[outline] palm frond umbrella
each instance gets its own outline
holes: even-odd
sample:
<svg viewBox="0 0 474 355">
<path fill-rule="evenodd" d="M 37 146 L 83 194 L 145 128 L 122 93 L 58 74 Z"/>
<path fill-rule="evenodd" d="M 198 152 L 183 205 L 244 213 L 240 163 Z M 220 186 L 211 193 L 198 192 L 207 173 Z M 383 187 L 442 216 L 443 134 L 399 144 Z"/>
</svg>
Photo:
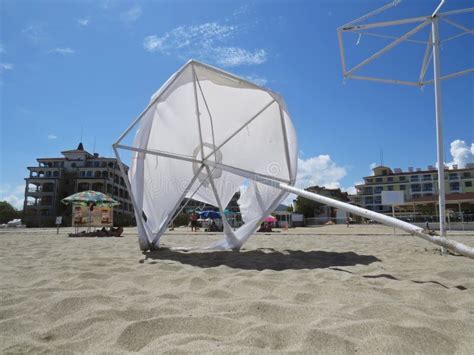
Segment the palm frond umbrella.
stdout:
<svg viewBox="0 0 474 355">
<path fill-rule="evenodd" d="M 97 206 L 107 206 L 111 207 L 121 204 L 109 196 L 100 192 L 95 191 L 91 190 L 86 191 L 82 191 L 67 197 L 61 200 L 63 204 L 78 204 L 90 206 L 90 205 Z"/>
<path fill-rule="evenodd" d="M 96 206 L 106 206 L 111 207 L 119 205 L 120 203 L 109 196 L 100 192 L 95 191 L 91 190 L 83 191 L 67 197 L 61 200 L 62 203 L 67 204 L 77 204 L 87 206 L 89 207 L 89 217 L 88 219 L 89 223 L 88 230 L 90 229 L 91 213 L 95 205 Z"/>
</svg>

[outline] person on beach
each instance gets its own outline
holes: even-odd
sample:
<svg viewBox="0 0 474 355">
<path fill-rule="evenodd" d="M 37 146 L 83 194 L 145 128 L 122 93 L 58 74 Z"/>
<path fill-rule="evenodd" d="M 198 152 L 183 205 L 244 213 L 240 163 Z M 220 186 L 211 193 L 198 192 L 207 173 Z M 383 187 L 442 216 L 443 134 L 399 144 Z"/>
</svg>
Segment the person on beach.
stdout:
<svg viewBox="0 0 474 355">
<path fill-rule="evenodd" d="M 348 216 L 346 219 L 346 225 L 348 229 L 350 227 L 350 223 L 352 219 Z"/>
<path fill-rule="evenodd" d="M 197 232 L 198 226 L 198 217 L 197 213 L 193 211 L 191 214 L 190 218 L 191 230 L 193 232 Z"/>
</svg>

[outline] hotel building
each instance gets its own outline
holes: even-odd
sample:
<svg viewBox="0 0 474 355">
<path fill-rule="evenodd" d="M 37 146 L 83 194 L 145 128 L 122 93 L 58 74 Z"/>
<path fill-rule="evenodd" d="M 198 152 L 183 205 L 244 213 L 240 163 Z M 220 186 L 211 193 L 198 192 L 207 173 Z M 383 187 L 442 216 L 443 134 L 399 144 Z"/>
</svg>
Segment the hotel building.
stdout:
<svg viewBox="0 0 474 355">
<path fill-rule="evenodd" d="M 405 204 L 397 209 L 399 210 L 414 213 L 424 211 L 432 211 L 437 215 L 438 203 L 438 178 L 437 169 L 433 166 L 429 166 L 427 170 L 410 168 L 406 172 L 398 168 L 394 169 L 384 166 L 378 166 L 373 169 L 373 175 L 364 177 L 364 183 L 356 186 L 356 195 L 351 195 L 351 201 L 365 208 L 382 213 L 391 213 L 391 206 L 382 205 L 382 191 L 403 191 Z M 467 164 L 465 168 L 460 169 L 455 165 L 451 168 L 445 167 L 445 180 L 446 208 L 456 212 L 462 212 L 466 214 L 474 214 L 474 164 Z"/>
<path fill-rule="evenodd" d="M 61 199 L 78 192 L 89 190 L 103 192 L 120 202 L 119 206 L 114 207 L 114 224 L 119 225 L 125 225 L 132 224 L 134 219 L 133 207 L 123 179 L 120 174 L 117 159 L 101 157 L 96 153 L 92 154 L 86 151 L 81 142 L 76 149 L 60 152 L 64 157 L 52 158 L 37 158 L 38 166 L 28 167 L 29 175 L 26 179 L 23 222 L 29 226 L 54 226 L 56 216 L 63 216 L 63 224 L 70 225 L 71 207 L 61 203 Z M 124 167 L 128 172 L 128 166 Z"/>
</svg>

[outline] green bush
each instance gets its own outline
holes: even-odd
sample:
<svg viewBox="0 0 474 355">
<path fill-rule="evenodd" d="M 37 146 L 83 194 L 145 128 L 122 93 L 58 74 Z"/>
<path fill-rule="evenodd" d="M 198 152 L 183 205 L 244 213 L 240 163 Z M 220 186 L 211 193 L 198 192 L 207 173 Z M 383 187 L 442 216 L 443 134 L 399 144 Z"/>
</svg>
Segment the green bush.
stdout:
<svg viewBox="0 0 474 355">
<path fill-rule="evenodd" d="M 21 218 L 21 213 L 15 209 L 12 205 L 5 201 L 0 201 L 0 224 L 3 224 L 8 222 L 14 219 Z"/>
</svg>

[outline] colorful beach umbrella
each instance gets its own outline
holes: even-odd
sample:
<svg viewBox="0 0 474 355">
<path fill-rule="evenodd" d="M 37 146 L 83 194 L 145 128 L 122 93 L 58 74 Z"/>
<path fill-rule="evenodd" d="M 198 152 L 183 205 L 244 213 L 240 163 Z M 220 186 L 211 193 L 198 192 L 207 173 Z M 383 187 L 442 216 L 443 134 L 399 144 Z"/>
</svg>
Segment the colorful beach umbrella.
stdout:
<svg viewBox="0 0 474 355">
<path fill-rule="evenodd" d="M 115 206 L 121 204 L 109 196 L 100 192 L 95 191 L 91 190 L 86 190 L 88 191 L 83 191 L 72 195 L 65 198 L 60 201 L 65 204 L 70 204 L 72 203 L 77 204 L 88 205 L 92 203 L 98 206 Z"/>
<path fill-rule="evenodd" d="M 267 217 L 262 221 L 266 222 L 273 223 L 277 221 L 277 219 L 276 218 L 272 216 L 269 216 Z"/>
</svg>

